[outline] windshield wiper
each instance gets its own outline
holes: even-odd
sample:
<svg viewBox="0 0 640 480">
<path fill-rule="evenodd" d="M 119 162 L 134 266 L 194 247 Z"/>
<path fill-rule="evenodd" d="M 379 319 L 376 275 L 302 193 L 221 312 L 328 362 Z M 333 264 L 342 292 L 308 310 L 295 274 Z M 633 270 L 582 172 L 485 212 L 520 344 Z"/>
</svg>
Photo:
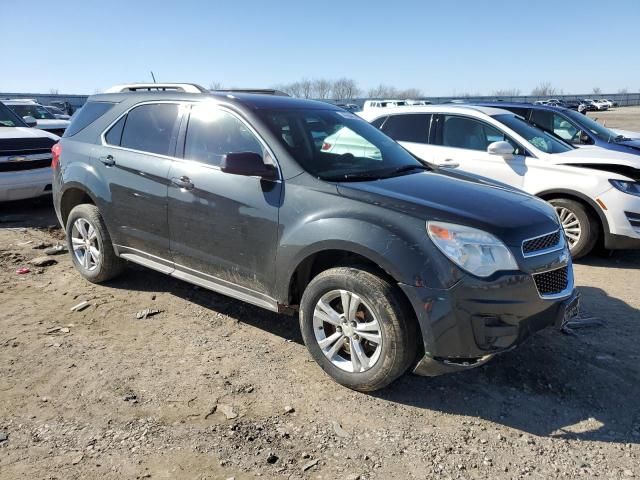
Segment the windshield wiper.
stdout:
<svg viewBox="0 0 640 480">
<path fill-rule="evenodd" d="M 422 170 L 431 170 L 431 168 L 425 165 L 419 164 L 420 165 L 416 164 L 417 165 L 407 165 L 396 168 L 392 173 L 397 174 L 419 169 Z"/>
<path fill-rule="evenodd" d="M 332 181 L 336 182 L 347 181 L 365 181 L 379 179 L 387 177 L 379 173 L 371 173 L 363 172 L 361 173 L 347 173 L 339 175 L 330 176 L 322 177 L 325 181 Z"/>
</svg>

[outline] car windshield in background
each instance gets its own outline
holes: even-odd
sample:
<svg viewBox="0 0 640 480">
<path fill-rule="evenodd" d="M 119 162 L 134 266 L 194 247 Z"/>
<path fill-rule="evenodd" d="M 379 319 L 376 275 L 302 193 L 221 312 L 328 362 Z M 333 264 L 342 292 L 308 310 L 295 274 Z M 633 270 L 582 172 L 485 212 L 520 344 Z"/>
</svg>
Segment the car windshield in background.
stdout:
<svg viewBox="0 0 640 480">
<path fill-rule="evenodd" d="M 510 128 L 521 136 L 538 149 L 546 153 L 552 154 L 565 152 L 574 149 L 568 144 L 563 142 L 553 135 L 538 128 L 531 123 L 518 116 L 511 114 L 494 115 L 495 119 Z"/>
<path fill-rule="evenodd" d="M 17 118 L 15 114 L 0 102 L 0 127 L 24 127 L 26 126 L 21 119 Z"/>
<path fill-rule="evenodd" d="M 616 139 L 619 135 L 605 127 L 596 121 L 588 117 L 583 114 L 572 111 L 568 112 L 564 112 L 567 116 L 574 120 L 579 126 L 584 127 L 591 133 L 602 140 L 609 142 Z"/>
<path fill-rule="evenodd" d="M 47 109 L 40 105 L 34 104 L 15 104 L 10 106 L 10 108 L 21 117 L 30 116 L 34 117 L 37 120 L 52 119 L 56 119 Z"/>
<path fill-rule="evenodd" d="M 64 115 L 65 113 L 61 110 L 58 108 L 54 106 L 48 106 L 45 108 L 53 114 Z"/>
<path fill-rule="evenodd" d="M 368 123 L 348 111 L 314 110 L 266 110 L 261 112 L 262 117 L 282 144 L 304 169 L 315 176 L 328 181 L 354 181 L 376 179 L 417 172 L 428 167 L 419 161 L 398 144 Z"/>
</svg>

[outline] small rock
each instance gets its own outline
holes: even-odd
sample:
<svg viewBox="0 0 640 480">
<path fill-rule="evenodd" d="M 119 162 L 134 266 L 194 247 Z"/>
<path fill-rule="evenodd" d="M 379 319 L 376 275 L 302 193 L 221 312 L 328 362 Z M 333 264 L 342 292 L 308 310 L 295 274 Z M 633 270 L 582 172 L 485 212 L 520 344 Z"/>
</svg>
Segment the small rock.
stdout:
<svg viewBox="0 0 640 480">
<path fill-rule="evenodd" d="M 45 256 L 41 257 L 37 257 L 30 261 L 29 263 L 35 266 L 40 267 L 44 267 L 52 265 L 57 264 L 57 261 L 55 259 Z"/>
<path fill-rule="evenodd" d="M 285 406 L 284 409 L 285 413 L 290 414 L 290 413 L 294 413 L 295 411 L 294 407 L 290 406 Z"/>
<path fill-rule="evenodd" d="M 124 401 L 132 403 L 138 403 L 137 397 L 135 394 L 131 393 L 126 395 L 123 398 Z"/>
<path fill-rule="evenodd" d="M 627 477 L 633 477 L 635 476 L 632 470 L 628 469 L 626 469 L 623 471 L 623 475 Z"/>
<path fill-rule="evenodd" d="M 46 403 L 48 402 L 48 398 L 46 397 L 42 397 L 41 400 L 41 402 Z"/>
<path fill-rule="evenodd" d="M 350 438 L 351 436 L 347 431 L 343 429 L 341 425 L 336 421 L 334 420 L 332 423 L 333 429 L 336 435 L 342 438 Z"/>
<path fill-rule="evenodd" d="M 46 242 L 39 242 L 32 247 L 32 249 L 45 249 L 53 246 L 51 245 L 53 244 Z"/>
<path fill-rule="evenodd" d="M 2 443 L 8 441 L 9 436 L 7 432 L 5 431 L 0 431 L 0 443 Z"/>
<path fill-rule="evenodd" d="M 72 465 L 76 465 L 78 464 L 83 460 L 84 456 L 81 452 L 80 454 L 73 458 L 72 461 Z"/>
<path fill-rule="evenodd" d="M 345 480 L 360 480 L 361 476 L 360 474 L 352 474 L 354 473 L 347 475 L 345 478 Z"/>
<path fill-rule="evenodd" d="M 70 331 L 70 329 L 66 327 L 64 327 L 60 329 L 60 332 L 63 333 L 69 333 Z"/>
<path fill-rule="evenodd" d="M 318 464 L 318 459 L 315 459 L 305 464 L 302 468 L 303 472 L 305 472 Z"/>
<path fill-rule="evenodd" d="M 234 411 L 232 406 L 231 405 L 221 404 L 222 405 L 218 405 L 219 410 L 224 414 L 227 419 L 234 419 L 238 417 L 238 414 Z"/>
<path fill-rule="evenodd" d="M 140 311 L 136 313 L 136 317 L 137 319 L 141 319 L 143 320 L 147 318 L 158 314 L 161 313 L 161 310 L 155 309 L 149 309 L 149 308 Z"/>
<path fill-rule="evenodd" d="M 273 453 L 269 453 L 269 454 L 266 459 L 267 463 L 272 464 L 276 463 L 278 461 L 279 457 Z"/>
<path fill-rule="evenodd" d="M 46 248 L 44 251 L 45 254 L 50 256 L 62 254 L 67 252 L 67 248 L 65 246 L 61 245 L 57 245 L 49 248 Z"/>
</svg>

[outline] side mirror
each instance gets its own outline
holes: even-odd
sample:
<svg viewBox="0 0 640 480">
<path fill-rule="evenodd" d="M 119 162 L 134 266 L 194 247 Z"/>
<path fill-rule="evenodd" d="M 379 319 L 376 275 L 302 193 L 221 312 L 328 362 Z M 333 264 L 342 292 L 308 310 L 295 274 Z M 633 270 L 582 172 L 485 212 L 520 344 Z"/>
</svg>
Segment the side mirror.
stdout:
<svg viewBox="0 0 640 480">
<path fill-rule="evenodd" d="M 497 155 L 505 157 L 514 154 L 514 148 L 509 142 L 503 141 L 498 141 L 490 144 L 487 148 L 487 152 L 492 155 Z"/>
<path fill-rule="evenodd" d="M 37 121 L 34 117 L 30 116 L 24 116 L 23 119 L 29 128 L 30 127 L 36 127 L 37 123 Z"/>
<path fill-rule="evenodd" d="M 592 142 L 591 138 L 586 134 L 587 133 L 581 132 L 579 136 L 580 144 L 591 144 Z"/>
<path fill-rule="evenodd" d="M 275 166 L 265 164 L 261 155 L 253 152 L 239 152 L 237 153 L 229 153 L 223 157 L 220 165 L 221 171 L 231 174 L 246 176 L 256 176 L 268 179 L 274 179 L 278 176 Z"/>
</svg>

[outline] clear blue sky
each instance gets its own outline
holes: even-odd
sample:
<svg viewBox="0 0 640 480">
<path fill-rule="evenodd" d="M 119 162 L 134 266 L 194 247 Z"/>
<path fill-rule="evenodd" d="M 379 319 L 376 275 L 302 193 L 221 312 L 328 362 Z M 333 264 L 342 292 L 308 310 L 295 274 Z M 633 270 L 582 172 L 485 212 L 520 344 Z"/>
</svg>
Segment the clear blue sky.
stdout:
<svg viewBox="0 0 640 480">
<path fill-rule="evenodd" d="M 100 0 L 27 1 L 0 0 L 1 48 L 0 91 L 46 93 L 54 87 L 62 93 L 92 93 L 117 83 L 150 80 L 149 69 L 154 71 L 158 81 L 193 81 L 207 86 L 216 80 L 226 86 L 265 87 L 306 78 L 349 76 L 365 90 L 383 82 L 400 88 L 417 87 L 429 95 L 450 95 L 464 92 L 490 94 L 497 89 L 518 88 L 525 93 L 544 80 L 567 93 L 588 93 L 594 86 L 613 93 L 622 88 L 640 91 L 640 0 L 598 1 L 499 0 L 393 1 L 368 0 L 280 1 Z"/>
</svg>

